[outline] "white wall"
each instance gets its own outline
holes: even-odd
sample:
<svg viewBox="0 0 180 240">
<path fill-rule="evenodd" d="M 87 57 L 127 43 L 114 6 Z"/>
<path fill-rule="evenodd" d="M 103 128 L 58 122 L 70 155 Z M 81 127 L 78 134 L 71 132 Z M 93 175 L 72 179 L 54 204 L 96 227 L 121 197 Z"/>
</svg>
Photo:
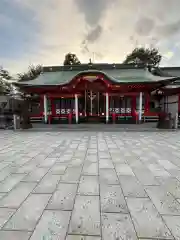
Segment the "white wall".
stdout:
<svg viewBox="0 0 180 240">
<path fill-rule="evenodd" d="M 0 103 L 5 102 L 7 102 L 8 98 L 7 96 L 2 96 L 4 95 L 0 96 Z"/>
<path fill-rule="evenodd" d="M 172 114 L 172 116 L 173 116 L 177 115 L 175 114 L 178 113 L 178 106 L 179 96 L 177 95 L 172 95 L 174 96 L 170 96 L 166 97 L 165 104 L 166 102 L 166 111 Z M 161 100 L 162 108 L 164 107 L 164 99 Z"/>
<path fill-rule="evenodd" d="M 174 116 L 175 116 L 175 115 L 178 111 L 178 98 L 179 100 L 178 95 L 173 95 L 175 96 L 168 96 L 168 109 L 170 113 Z"/>
<path fill-rule="evenodd" d="M 1 104 L 6 103 L 7 103 L 6 108 L 9 106 L 9 97 L 7 96 L 0 95 L 0 107 L 1 109 Z"/>
</svg>

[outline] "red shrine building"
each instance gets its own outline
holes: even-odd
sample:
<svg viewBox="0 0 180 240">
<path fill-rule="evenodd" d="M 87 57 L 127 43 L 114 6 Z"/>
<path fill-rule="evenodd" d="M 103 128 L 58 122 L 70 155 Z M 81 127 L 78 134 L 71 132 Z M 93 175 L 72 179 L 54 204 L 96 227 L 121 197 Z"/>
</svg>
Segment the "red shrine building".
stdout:
<svg viewBox="0 0 180 240">
<path fill-rule="evenodd" d="M 180 103 L 179 99 L 180 89 L 180 68 L 162 68 L 154 71 L 153 73 L 143 67 L 139 66 L 118 64 L 93 64 L 91 63 L 87 64 L 64 66 L 54 66 L 44 67 L 42 72 L 35 80 L 17 82 L 15 85 L 25 92 L 38 96 L 31 104 L 29 111 L 32 120 L 38 120 L 48 124 L 59 123 L 72 123 L 93 122 L 116 123 L 136 123 L 156 120 L 160 111 L 171 112 L 175 113 L 180 111 Z"/>
</svg>

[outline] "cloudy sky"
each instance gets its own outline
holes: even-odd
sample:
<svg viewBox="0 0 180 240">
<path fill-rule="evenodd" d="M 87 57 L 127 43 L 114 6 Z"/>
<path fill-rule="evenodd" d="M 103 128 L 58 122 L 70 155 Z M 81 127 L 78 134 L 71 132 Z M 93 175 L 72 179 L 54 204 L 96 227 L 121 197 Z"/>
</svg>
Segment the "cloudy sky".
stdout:
<svg viewBox="0 0 180 240">
<path fill-rule="evenodd" d="M 180 5 L 180 0 L 80 0 L 0 0 L 0 65 L 14 73 L 26 70 L 29 64 L 58 65 L 62 64 L 65 54 L 69 52 L 75 52 L 82 62 L 88 62 L 90 58 L 94 58 L 94 62 L 119 62 L 123 61 L 125 57 L 135 47 L 140 46 L 154 46 L 158 48 L 163 57 L 161 65 L 166 66 L 180 66 L 180 17 L 179 13 Z"/>
</svg>

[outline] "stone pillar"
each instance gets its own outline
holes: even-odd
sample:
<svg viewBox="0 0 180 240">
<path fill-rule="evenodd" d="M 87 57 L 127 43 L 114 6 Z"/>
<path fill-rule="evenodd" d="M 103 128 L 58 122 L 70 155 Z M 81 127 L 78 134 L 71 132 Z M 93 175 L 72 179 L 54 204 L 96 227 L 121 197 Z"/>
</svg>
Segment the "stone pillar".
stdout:
<svg viewBox="0 0 180 240">
<path fill-rule="evenodd" d="M 176 113 L 174 123 L 174 128 L 177 129 L 178 129 L 178 113 Z"/>
<path fill-rule="evenodd" d="M 13 116 L 13 122 L 14 130 L 17 130 L 21 128 L 21 117 L 19 115 L 15 114 Z"/>
<path fill-rule="evenodd" d="M 168 101 L 167 99 L 168 105 L 168 112 L 172 114 L 171 115 L 174 121 L 174 128 L 177 128 L 178 122 L 178 107 L 179 101 L 178 103 L 179 99 L 179 96 L 177 95 L 171 95 L 173 96 L 168 96 Z"/>
<path fill-rule="evenodd" d="M 76 125 L 78 122 L 79 115 L 78 110 L 78 96 L 79 95 L 75 94 L 75 113 Z"/>
<path fill-rule="evenodd" d="M 47 97 L 48 96 L 44 95 L 44 122 L 47 123 L 48 121 L 48 106 Z"/>
<path fill-rule="evenodd" d="M 143 121 L 142 120 L 142 92 L 140 92 L 139 99 L 139 122 Z"/>
<path fill-rule="evenodd" d="M 110 94 L 106 93 L 106 123 L 110 122 L 109 121 L 109 95 Z"/>
</svg>

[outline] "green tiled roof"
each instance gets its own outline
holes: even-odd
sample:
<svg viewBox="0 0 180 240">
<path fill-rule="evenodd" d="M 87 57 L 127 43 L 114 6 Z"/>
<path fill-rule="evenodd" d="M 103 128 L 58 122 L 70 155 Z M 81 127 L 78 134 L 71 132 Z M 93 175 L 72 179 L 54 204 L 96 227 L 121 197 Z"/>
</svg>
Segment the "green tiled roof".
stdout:
<svg viewBox="0 0 180 240">
<path fill-rule="evenodd" d="M 140 83 L 145 82 L 143 83 L 148 83 L 174 79 L 174 77 L 168 77 L 156 76 L 150 73 L 149 71 L 142 68 L 125 68 L 123 69 L 122 67 L 118 69 L 114 68 L 102 70 L 92 69 L 81 71 L 77 69 L 73 69 L 63 70 L 63 67 L 59 70 L 53 71 L 51 71 L 52 69 L 41 74 L 35 79 L 30 81 L 17 82 L 18 85 L 34 86 L 63 85 L 68 83 L 75 77 L 79 75 L 85 75 L 102 74 L 113 83 L 115 84 Z"/>
<path fill-rule="evenodd" d="M 180 67 L 163 67 L 158 70 L 160 70 L 159 75 L 165 76 L 169 76 L 180 77 Z"/>
</svg>

